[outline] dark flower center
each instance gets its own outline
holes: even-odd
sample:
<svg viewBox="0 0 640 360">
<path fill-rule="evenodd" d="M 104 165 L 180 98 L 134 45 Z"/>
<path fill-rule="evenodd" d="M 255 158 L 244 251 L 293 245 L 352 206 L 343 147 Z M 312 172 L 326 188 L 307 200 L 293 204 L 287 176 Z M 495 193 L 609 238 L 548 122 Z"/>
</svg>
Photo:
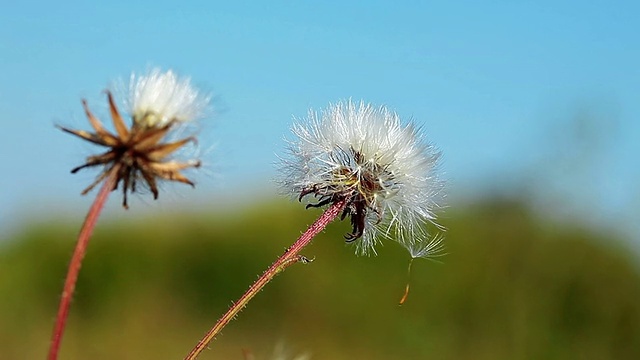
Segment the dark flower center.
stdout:
<svg viewBox="0 0 640 360">
<path fill-rule="evenodd" d="M 381 210 L 375 200 L 376 195 L 384 189 L 380 179 L 382 175 L 390 178 L 390 173 L 377 163 L 365 159 L 361 152 L 350 149 L 352 158 L 351 166 L 342 166 L 333 171 L 328 177 L 326 182 L 310 185 L 302 190 L 299 197 L 300 202 L 307 195 L 312 194 L 319 201 L 314 204 L 308 204 L 305 208 L 320 207 L 345 199 L 346 204 L 341 216 L 341 221 L 349 215 L 352 228 L 352 232 L 345 235 L 346 242 L 353 242 L 364 235 L 367 213 L 372 210 L 378 217 L 378 223 L 381 219 Z"/>
</svg>

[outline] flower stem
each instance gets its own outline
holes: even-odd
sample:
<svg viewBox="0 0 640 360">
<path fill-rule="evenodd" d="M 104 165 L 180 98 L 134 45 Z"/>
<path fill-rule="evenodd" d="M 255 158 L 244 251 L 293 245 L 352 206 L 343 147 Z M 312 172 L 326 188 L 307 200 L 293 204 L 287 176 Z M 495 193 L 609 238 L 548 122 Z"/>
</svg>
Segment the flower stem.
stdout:
<svg viewBox="0 0 640 360">
<path fill-rule="evenodd" d="M 80 269 L 91 235 L 109 194 L 114 188 L 120 166 L 116 164 L 109 172 L 86 217 L 79 234 L 75 249 L 70 262 L 65 281 L 61 299 L 53 332 L 48 358 L 50 360 L 57 360 L 58 354 L 72 298 Z"/>
<path fill-rule="evenodd" d="M 217 322 L 214 326 L 198 343 L 185 358 L 185 360 L 194 360 L 212 340 L 248 303 L 256 294 L 278 274 L 283 271 L 289 266 L 297 262 L 308 261 L 302 256 L 298 255 L 301 250 L 332 221 L 342 212 L 346 204 L 344 199 L 333 204 L 308 228 L 306 232 L 275 261 L 263 274 L 231 307 Z"/>
</svg>

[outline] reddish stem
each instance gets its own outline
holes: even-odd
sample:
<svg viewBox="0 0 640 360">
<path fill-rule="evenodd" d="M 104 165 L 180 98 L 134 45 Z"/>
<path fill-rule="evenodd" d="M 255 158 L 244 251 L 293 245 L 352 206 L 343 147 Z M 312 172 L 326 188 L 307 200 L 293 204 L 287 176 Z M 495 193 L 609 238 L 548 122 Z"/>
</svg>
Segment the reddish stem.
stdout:
<svg viewBox="0 0 640 360">
<path fill-rule="evenodd" d="M 109 172 L 86 217 L 79 234 L 75 249 L 70 262 L 65 282 L 55 324 L 48 356 L 48 360 L 56 360 L 58 355 L 72 298 L 80 269 L 91 235 L 109 194 L 114 188 L 120 166 L 115 165 Z"/>
<path fill-rule="evenodd" d="M 306 260 L 298 254 L 301 250 L 333 220 L 342 212 L 346 204 L 344 200 L 335 203 L 324 212 L 291 247 L 288 248 L 281 257 L 276 260 L 263 274 L 231 307 L 218 321 L 214 326 L 199 342 L 186 357 L 185 360 L 194 360 L 212 340 L 247 304 L 255 295 L 279 273 L 294 263 Z"/>
</svg>

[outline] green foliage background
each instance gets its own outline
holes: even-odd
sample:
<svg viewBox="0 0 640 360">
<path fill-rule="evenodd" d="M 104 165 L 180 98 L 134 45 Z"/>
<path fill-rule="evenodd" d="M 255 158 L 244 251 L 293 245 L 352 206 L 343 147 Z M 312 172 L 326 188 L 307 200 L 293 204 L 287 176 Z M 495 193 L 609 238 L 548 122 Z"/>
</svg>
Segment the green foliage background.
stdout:
<svg viewBox="0 0 640 360">
<path fill-rule="evenodd" d="M 448 229 L 446 236 L 447 255 L 437 262 L 421 260 L 414 261 L 409 298 L 404 306 L 397 306 L 407 281 L 408 254 L 394 242 L 384 244 L 376 257 L 356 257 L 341 236 L 350 229 L 347 223 L 333 223 L 303 254 L 316 260 L 308 265 L 295 265 L 275 279 L 199 358 L 204 359 L 243 359 L 242 350 L 247 348 L 260 359 L 267 359 L 278 342 L 294 353 L 307 353 L 318 359 L 640 359 L 640 279 L 636 257 L 618 240 L 566 225 L 552 224 L 534 215 L 521 200 L 492 200 L 471 204 L 457 204 L 446 211 L 441 221 Z M 174 216 L 137 218 L 125 223 L 99 223 L 84 263 L 61 352 L 61 359 L 182 359 L 235 298 L 319 215 L 319 210 L 302 210 L 301 206 L 280 200 L 233 212 L 183 213 Z M 0 248 L 0 359 L 44 359 L 66 269 L 81 219 L 33 225 Z"/>
</svg>

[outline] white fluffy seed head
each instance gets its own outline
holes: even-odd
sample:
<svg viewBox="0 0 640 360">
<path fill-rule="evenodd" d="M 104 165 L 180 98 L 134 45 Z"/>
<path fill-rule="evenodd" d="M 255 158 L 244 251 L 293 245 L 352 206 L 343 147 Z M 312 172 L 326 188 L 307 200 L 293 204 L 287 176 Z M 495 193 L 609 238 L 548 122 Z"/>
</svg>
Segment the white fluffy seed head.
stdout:
<svg viewBox="0 0 640 360">
<path fill-rule="evenodd" d="M 145 75 L 131 75 L 129 87 L 128 106 L 135 124 L 148 127 L 157 127 L 166 125 L 171 122 L 187 122 L 195 120 L 203 116 L 209 105 L 210 97 L 201 93 L 191 85 L 190 78 L 180 78 L 171 70 L 165 71 L 155 68 Z"/>
<path fill-rule="evenodd" d="M 285 190 L 296 196 L 311 193 L 321 200 L 340 197 L 350 199 L 359 199 L 360 204 L 365 204 L 364 227 L 356 244 L 358 254 L 375 253 L 375 245 L 382 238 L 394 239 L 410 250 L 432 242 L 425 226 L 435 221 L 435 211 L 442 196 L 442 184 L 436 173 L 439 154 L 434 147 L 427 143 L 413 124 L 402 125 L 398 115 L 383 106 L 377 107 L 361 102 L 356 104 L 350 100 L 331 105 L 319 114 L 310 110 L 307 120 L 296 121 L 292 129 L 296 139 L 289 142 L 290 157 L 283 159 L 281 182 Z"/>
</svg>

